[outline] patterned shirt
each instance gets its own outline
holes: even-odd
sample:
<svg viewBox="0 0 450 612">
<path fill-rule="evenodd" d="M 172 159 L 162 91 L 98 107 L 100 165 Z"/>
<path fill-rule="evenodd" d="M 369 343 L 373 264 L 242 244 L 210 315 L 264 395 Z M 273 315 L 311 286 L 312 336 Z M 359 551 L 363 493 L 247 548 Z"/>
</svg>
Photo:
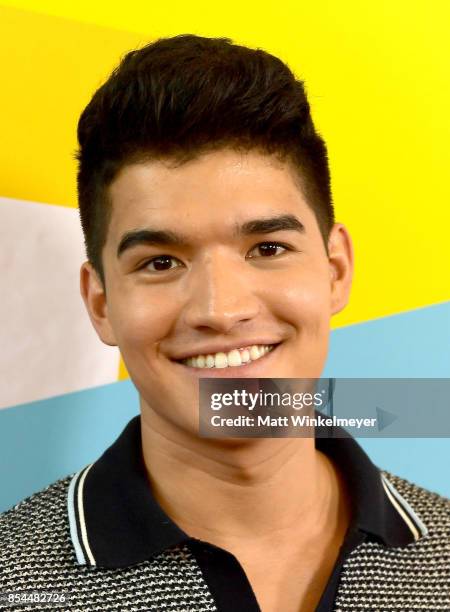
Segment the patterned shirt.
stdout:
<svg viewBox="0 0 450 612">
<path fill-rule="evenodd" d="M 0 609 L 29 611 L 46 610 L 94 611 L 261 612 L 245 572 L 236 557 L 226 550 L 189 536 L 175 524 L 159 505 L 152 494 L 142 457 L 140 416 L 132 419 L 119 437 L 96 462 L 34 494 L 0 516 Z M 327 455 L 342 471 L 352 498 L 353 516 L 336 562 L 316 612 L 409 612 L 450 610 L 450 501 L 377 468 L 353 438 L 317 438 L 315 447 Z M 48 600 L 52 594 L 63 594 L 65 601 Z M 41 600 L 29 601 L 41 593 Z"/>
</svg>

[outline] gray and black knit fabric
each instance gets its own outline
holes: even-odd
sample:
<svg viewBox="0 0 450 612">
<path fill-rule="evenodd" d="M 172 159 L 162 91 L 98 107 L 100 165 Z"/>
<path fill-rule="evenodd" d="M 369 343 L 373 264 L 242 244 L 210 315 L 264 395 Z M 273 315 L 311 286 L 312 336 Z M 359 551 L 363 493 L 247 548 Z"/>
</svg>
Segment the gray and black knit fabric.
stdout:
<svg viewBox="0 0 450 612">
<path fill-rule="evenodd" d="M 127 568 L 111 569 L 77 564 L 71 539 L 67 513 L 68 488 L 72 477 L 67 477 L 28 498 L 0 516 L 0 593 L 28 591 L 63 592 L 67 594 L 64 604 L 34 603 L 17 606 L 6 602 L 0 603 L 0 609 L 35 612 L 45 610 L 69 610 L 75 612 L 116 611 L 142 611 L 213 612 L 217 608 L 195 558 L 186 546 L 177 546 L 149 560 Z M 408 546 L 392 549 L 375 542 L 364 542 L 351 553 L 342 570 L 335 606 L 336 612 L 387 612 L 450 611 L 450 501 L 390 474 L 390 481 L 422 521 L 429 534 Z"/>
<path fill-rule="evenodd" d="M 14 608 L 0 603 L 0 608 L 34 612 L 38 610 L 68 610 L 75 612 L 116 611 L 186 611 L 211 612 L 217 610 L 203 578 L 200 569 L 186 547 L 177 547 L 141 564 L 123 569 L 106 569 L 76 564 L 67 515 L 67 504 L 68 490 L 72 477 L 68 477 L 54 483 L 42 491 L 28 498 L 0 516 L 0 593 L 28 591 L 67 593 L 64 604 L 35 603 Z"/>
<path fill-rule="evenodd" d="M 387 548 L 380 544 L 372 541 L 363 543 L 352 552 L 343 567 L 335 605 L 335 612 L 383 612 L 450 611 L 450 500 L 428 491 L 394 475 L 384 472 L 403 498 L 420 518 L 428 531 L 427 535 L 405 547 Z"/>
</svg>

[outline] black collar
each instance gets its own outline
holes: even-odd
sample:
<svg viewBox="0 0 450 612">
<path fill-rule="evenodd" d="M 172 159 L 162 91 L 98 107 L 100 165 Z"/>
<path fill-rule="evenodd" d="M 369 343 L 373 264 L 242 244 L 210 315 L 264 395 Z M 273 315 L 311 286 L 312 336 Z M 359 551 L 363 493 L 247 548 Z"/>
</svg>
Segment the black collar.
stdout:
<svg viewBox="0 0 450 612">
<path fill-rule="evenodd" d="M 153 497 L 143 462 L 141 441 L 140 416 L 136 416 L 128 424 L 120 436 L 103 454 L 97 461 L 80 471 L 73 479 L 69 490 L 68 507 L 72 540 L 79 563 L 110 568 L 120 568 L 140 563 L 172 547 L 190 539 L 164 512 Z M 363 531 L 390 547 L 405 546 L 426 534 L 426 529 L 407 503 L 369 458 L 352 437 L 330 438 L 317 437 L 316 448 L 327 455 L 340 469 L 346 481 L 353 502 L 354 518 L 350 529 Z"/>
</svg>

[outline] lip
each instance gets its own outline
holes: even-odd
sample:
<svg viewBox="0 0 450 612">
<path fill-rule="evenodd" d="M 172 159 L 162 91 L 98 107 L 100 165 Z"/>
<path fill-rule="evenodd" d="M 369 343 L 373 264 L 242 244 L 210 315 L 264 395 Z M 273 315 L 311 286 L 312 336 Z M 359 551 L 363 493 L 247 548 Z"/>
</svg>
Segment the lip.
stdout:
<svg viewBox="0 0 450 612">
<path fill-rule="evenodd" d="M 278 354 L 278 350 L 282 342 L 265 344 L 275 344 L 274 348 L 263 356 L 256 360 L 244 365 L 224 368 L 196 368 L 181 363 L 177 361 L 173 361 L 174 365 L 183 369 L 184 372 L 195 378 L 252 378 L 265 377 L 269 378 L 272 376 L 270 372 L 267 372 L 267 368 L 270 368 L 274 354 Z"/>
<path fill-rule="evenodd" d="M 255 345 L 259 346 L 264 345 L 274 345 L 275 347 L 280 344 L 280 340 L 266 339 L 249 340 L 245 339 L 229 343 L 219 343 L 200 346 L 188 351 L 174 355 L 170 355 L 170 360 L 178 362 L 186 358 L 202 355 L 215 354 L 219 352 L 227 353 L 233 350 L 248 347 Z"/>
</svg>

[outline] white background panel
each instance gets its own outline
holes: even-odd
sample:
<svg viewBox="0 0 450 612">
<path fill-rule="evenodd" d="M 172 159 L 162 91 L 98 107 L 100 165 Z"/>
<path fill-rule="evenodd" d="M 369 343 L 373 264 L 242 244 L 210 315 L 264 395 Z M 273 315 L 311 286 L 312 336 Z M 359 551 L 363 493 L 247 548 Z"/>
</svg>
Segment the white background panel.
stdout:
<svg viewBox="0 0 450 612">
<path fill-rule="evenodd" d="M 0 272 L 1 276 L 0 323 L 0 408 L 33 401 L 117 381 L 119 358 L 118 348 L 105 346 L 99 339 L 92 327 L 79 291 L 79 268 L 85 257 L 82 233 L 77 210 L 60 206 L 0 198 Z"/>
</svg>

